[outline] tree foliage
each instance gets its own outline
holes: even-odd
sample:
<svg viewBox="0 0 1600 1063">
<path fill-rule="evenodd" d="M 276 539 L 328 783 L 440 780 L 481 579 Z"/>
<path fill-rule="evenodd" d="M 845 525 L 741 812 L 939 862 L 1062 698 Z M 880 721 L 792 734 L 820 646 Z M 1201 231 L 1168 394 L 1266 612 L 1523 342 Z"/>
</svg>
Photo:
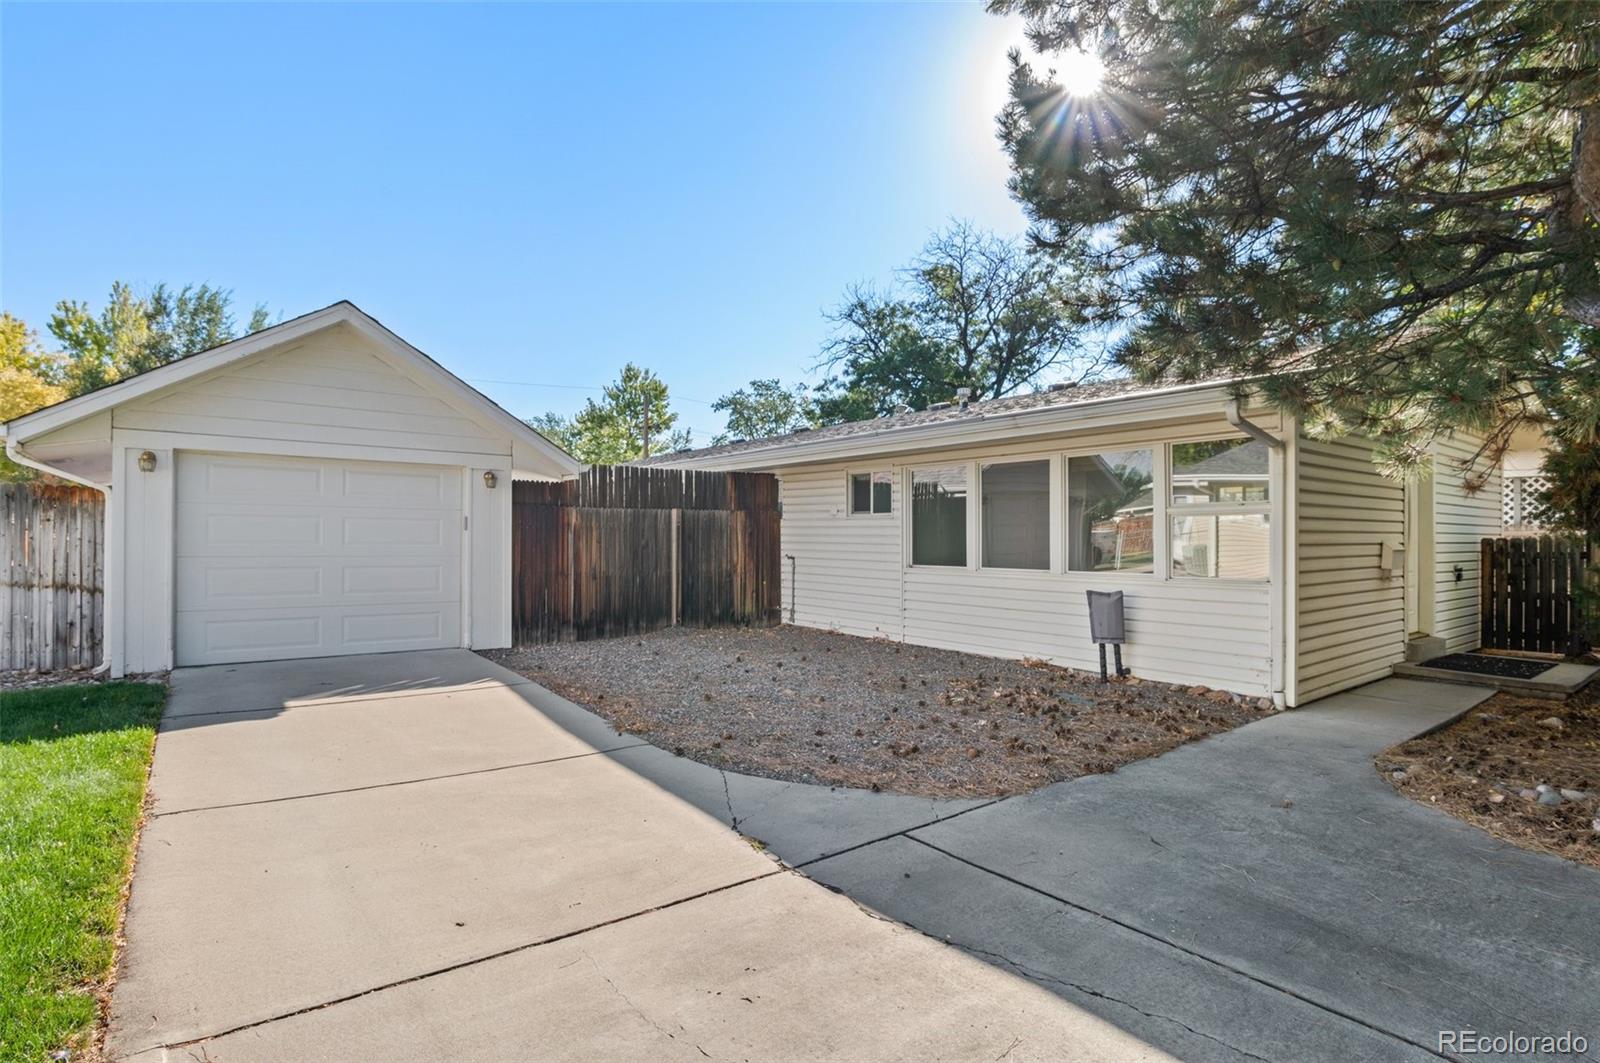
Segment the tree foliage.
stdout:
<svg viewBox="0 0 1600 1063">
<path fill-rule="evenodd" d="M 1399 467 L 1419 460 L 1435 436 L 1459 427 L 1488 434 L 1487 458 L 1498 457 L 1520 423 L 1539 423 L 1559 437 L 1593 442 L 1600 391 L 1595 344 L 1600 323 L 1600 59 L 1600 5 L 1539 0 L 1413 0 L 1407 3 L 1294 0 L 991 0 L 992 11 L 1022 14 L 1044 63 L 1014 62 L 1010 102 L 998 123 L 1013 165 L 1012 190 L 1032 217 L 1036 244 L 1084 267 L 1094 282 L 1094 319 L 1126 327 L 1114 355 L 1143 378 L 1261 375 L 1268 395 L 1318 429 L 1368 432 L 1381 440 L 1383 457 Z M 1100 92 L 1074 98 L 1042 66 L 1080 47 L 1099 53 L 1107 70 Z"/>
<path fill-rule="evenodd" d="M 61 359 L 47 354 L 39 346 L 36 334 L 22 321 L 7 313 L 0 313 L 0 423 L 67 398 L 67 394 L 61 383 Z M 0 451 L 0 480 L 31 479 L 35 474 L 32 470 L 16 464 Z"/>
<path fill-rule="evenodd" d="M 46 353 L 34 331 L 10 313 L 0 313 L 0 421 L 7 420 L 235 339 L 239 334 L 232 312 L 232 292 L 207 285 L 186 285 L 179 290 L 160 283 L 142 297 L 127 283 L 114 282 L 106 304 L 97 313 L 87 304 L 74 300 L 59 301 L 47 327 L 61 349 Z M 34 473 L 0 456 L 0 479 L 30 479 Z M 256 305 L 244 330 L 248 334 L 271 324 L 266 306 Z"/>
<path fill-rule="evenodd" d="M 816 405 L 804 383 L 787 389 L 776 379 L 753 379 L 748 386 L 723 395 L 712 404 L 712 410 L 727 414 L 726 430 L 713 438 L 712 445 L 719 445 L 736 440 L 765 438 L 817 425 L 818 421 Z"/>
<path fill-rule="evenodd" d="M 232 310 L 232 291 L 203 284 L 175 289 L 161 282 L 142 297 L 129 284 L 114 281 L 108 300 L 97 314 L 87 303 L 71 300 L 59 301 L 47 327 L 61 345 L 66 356 L 65 381 L 73 395 L 85 392 L 227 342 L 240 335 Z M 257 331 L 270 323 L 265 305 L 256 305 L 245 328 L 246 333 Z"/>
<path fill-rule="evenodd" d="M 679 417 L 671 410 L 667 385 L 652 372 L 628 362 L 615 382 L 605 387 L 600 402 L 590 399 L 572 419 L 552 412 L 526 421 L 529 425 L 580 460 L 597 464 L 619 464 L 690 445 L 690 433 L 673 429 Z"/>
<path fill-rule="evenodd" d="M 1052 372 L 1083 378 L 1097 366 L 1078 345 L 1082 320 L 1072 273 L 1051 256 L 1035 253 L 1018 242 L 979 231 L 968 223 L 957 223 L 935 234 L 889 292 L 858 285 L 832 316 L 836 331 L 824 350 L 822 364 L 829 374 L 817 396 L 818 415 L 825 422 L 863 419 L 892 412 L 902 404 L 919 410 L 935 402 L 952 400 L 958 387 L 970 387 L 974 399 L 1006 396 Z"/>
</svg>

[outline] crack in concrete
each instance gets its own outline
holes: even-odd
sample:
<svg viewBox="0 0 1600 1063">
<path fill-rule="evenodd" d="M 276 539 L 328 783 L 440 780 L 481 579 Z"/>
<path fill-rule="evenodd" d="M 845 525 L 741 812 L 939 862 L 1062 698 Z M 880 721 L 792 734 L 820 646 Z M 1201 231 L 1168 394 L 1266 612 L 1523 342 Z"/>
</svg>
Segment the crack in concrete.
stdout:
<svg viewBox="0 0 1600 1063">
<path fill-rule="evenodd" d="M 951 939 L 949 944 L 975 955 L 991 958 L 1035 981 L 1055 984 L 1128 1009 L 1142 1016 L 1172 1024 L 1191 1034 L 1212 1042 L 1247 1058 L 1265 1063 L 1275 1063 L 1269 1058 L 1249 1051 L 1204 1031 L 1195 1028 L 1173 1016 L 1150 1011 L 1138 1005 L 1087 985 L 1058 977 L 1028 966 L 1005 955 Z"/>
<path fill-rule="evenodd" d="M 1065 906 L 1092 916 L 1212 966 L 1231 973 L 1270 990 L 1283 994 L 1315 1008 L 1381 1035 L 1401 1042 L 1441 1059 L 1454 1058 L 1404 1034 L 1379 1025 L 1265 978 L 1186 946 L 1147 929 L 1050 892 L 973 861 L 908 833 L 909 839 L 953 860 Z"/>
<path fill-rule="evenodd" d="M 722 780 L 724 792 L 731 828 L 737 833 L 739 832 L 739 820 L 733 809 L 730 786 L 726 770 L 718 769 Z"/>
<path fill-rule="evenodd" d="M 1146 1017 L 1171 1023 L 1190 1033 L 1213 1042 L 1250 1059 L 1271 1063 L 1275 1061 L 1239 1047 L 1213 1035 L 1197 1029 L 1172 1016 L 1149 1011 L 1133 1003 L 1087 985 L 1070 981 L 1031 967 L 1001 953 L 949 937 L 932 934 L 911 923 L 884 915 L 868 907 L 842 891 L 830 885 L 829 889 L 846 897 L 865 915 L 900 930 L 907 929 L 974 955 L 996 961 L 1037 982 L 1053 983 L 1126 1008 Z"/>
<path fill-rule="evenodd" d="M 245 801 L 152 812 L 149 818 L 155 818 L 287 802 L 458 778 L 466 777 L 563 762 L 632 749 L 649 743 L 639 742 L 632 745 L 612 747 L 581 753 L 451 773 L 385 782 L 353 787 Z"/>
<path fill-rule="evenodd" d="M 476 693 L 497 689 L 513 690 L 529 686 L 545 689 L 533 680 L 525 678 L 518 682 L 497 679 L 485 684 L 473 685 L 466 684 L 400 688 L 393 690 L 370 689 L 352 692 L 346 696 L 318 697 L 314 695 L 304 695 L 305 700 L 241 709 L 170 713 L 162 719 L 163 724 L 191 719 L 266 713 L 281 714 L 298 710 L 407 697 Z M 178 691 L 177 697 L 185 696 L 184 692 Z"/>
<path fill-rule="evenodd" d="M 371 995 L 440 976 L 530 950 L 568 940 L 592 932 L 728 891 L 789 872 L 787 868 L 779 868 L 647 908 L 534 941 L 521 944 L 341 996 L 221 1030 L 177 1041 L 154 1044 L 126 1053 L 129 1058 L 151 1051 L 185 1049 L 220 1038 L 353 1001 Z"/>
<path fill-rule="evenodd" d="M 642 1020 L 668 1039 L 676 1040 L 677 1035 L 646 1014 L 604 971 L 592 955 L 585 950 L 579 950 L 595 972 L 621 1001 Z M 700 1045 L 694 1046 L 705 1056 L 710 1057 Z M 680 1024 L 679 1032 L 687 1032 Z"/>
</svg>

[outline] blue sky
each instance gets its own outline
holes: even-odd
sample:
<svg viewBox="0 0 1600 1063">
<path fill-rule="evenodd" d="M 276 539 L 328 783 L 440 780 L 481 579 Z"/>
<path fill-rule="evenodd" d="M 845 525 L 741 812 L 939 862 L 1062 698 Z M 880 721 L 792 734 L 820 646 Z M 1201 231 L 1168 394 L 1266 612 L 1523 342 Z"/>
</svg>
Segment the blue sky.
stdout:
<svg viewBox="0 0 1600 1063">
<path fill-rule="evenodd" d="M 520 415 L 573 410 L 630 359 L 660 372 L 699 443 L 722 425 L 706 402 L 756 376 L 807 379 L 828 328 L 822 315 L 853 281 L 889 279 L 935 227 L 956 216 L 1011 234 L 1026 224 L 1005 190 L 1006 163 L 993 135 L 993 116 L 1004 98 L 1005 50 L 1019 30 L 969 4 L 423 6 L 2 4 L 0 15 L 0 303 L 42 331 L 50 309 L 63 296 L 101 302 L 112 280 L 218 283 L 289 317 L 347 297 Z"/>
</svg>

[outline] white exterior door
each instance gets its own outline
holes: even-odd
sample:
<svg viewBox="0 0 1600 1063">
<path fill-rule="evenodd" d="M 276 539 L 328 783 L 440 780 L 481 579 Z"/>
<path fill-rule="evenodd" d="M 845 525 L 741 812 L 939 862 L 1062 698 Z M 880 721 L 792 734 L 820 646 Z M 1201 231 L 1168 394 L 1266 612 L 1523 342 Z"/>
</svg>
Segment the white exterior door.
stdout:
<svg viewBox="0 0 1600 1063">
<path fill-rule="evenodd" d="M 193 665 L 462 646 L 463 474 L 458 467 L 184 452 L 178 456 L 176 492 L 176 664 Z"/>
</svg>

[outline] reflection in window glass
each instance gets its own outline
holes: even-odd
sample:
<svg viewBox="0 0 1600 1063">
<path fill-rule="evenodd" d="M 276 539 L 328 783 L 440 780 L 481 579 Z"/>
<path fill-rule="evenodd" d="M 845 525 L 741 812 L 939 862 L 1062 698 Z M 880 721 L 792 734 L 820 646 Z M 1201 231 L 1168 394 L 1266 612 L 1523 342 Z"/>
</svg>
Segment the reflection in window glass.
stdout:
<svg viewBox="0 0 1600 1063">
<path fill-rule="evenodd" d="M 1266 580 L 1269 576 L 1269 519 L 1266 513 L 1224 514 L 1186 514 L 1173 516 L 1171 544 L 1173 576 L 1250 580 Z"/>
<path fill-rule="evenodd" d="M 871 512 L 871 481 L 870 474 L 858 473 L 850 476 L 851 498 L 851 514 L 862 514 Z"/>
<path fill-rule="evenodd" d="M 1068 457 L 1067 549 L 1069 570 L 1154 572 L 1152 450 L 1142 449 Z"/>
<path fill-rule="evenodd" d="M 872 473 L 872 513 L 883 514 L 891 512 L 892 498 L 892 474 L 886 471 Z"/>
<path fill-rule="evenodd" d="M 1049 565 L 1049 518 L 1050 489 L 1048 460 L 986 465 L 981 473 L 982 531 L 982 566 L 998 568 L 1047 569 Z"/>
<path fill-rule="evenodd" d="M 870 473 L 851 473 L 850 478 L 850 514 L 885 514 L 891 512 L 892 500 L 892 475 L 888 470 Z"/>
<path fill-rule="evenodd" d="M 947 467 L 915 470 L 912 475 L 912 560 L 915 565 L 966 566 L 967 466 Z"/>
<path fill-rule="evenodd" d="M 1231 439 L 1175 444 L 1171 448 L 1172 505 L 1176 506 L 1217 504 L 1234 505 L 1266 503 L 1269 497 L 1268 487 L 1269 451 L 1266 443 L 1253 439 Z"/>
</svg>

